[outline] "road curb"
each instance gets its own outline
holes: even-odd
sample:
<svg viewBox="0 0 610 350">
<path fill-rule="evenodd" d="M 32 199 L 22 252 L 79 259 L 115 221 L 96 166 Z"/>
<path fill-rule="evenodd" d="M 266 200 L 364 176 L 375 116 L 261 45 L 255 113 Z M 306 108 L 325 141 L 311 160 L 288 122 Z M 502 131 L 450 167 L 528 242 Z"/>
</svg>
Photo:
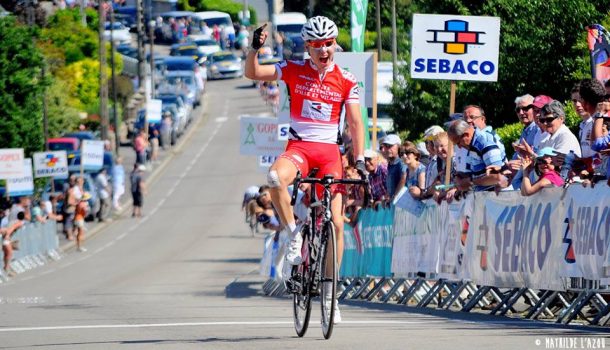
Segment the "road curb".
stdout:
<svg viewBox="0 0 610 350">
<path fill-rule="evenodd" d="M 181 153 L 186 144 L 190 143 L 193 136 L 209 118 L 208 111 L 208 95 L 204 93 L 204 104 L 203 111 L 200 117 L 187 133 L 179 144 L 168 151 L 167 156 L 149 175 L 145 181 L 147 187 L 156 181 L 161 174 L 167 167 L 177 154 Z M 113 213 L 113 220 L 104 222 L 100 222 L 93 228 L 85 233 L 84 242 L 94 237 L 117 221 L 116 219 L 124 217 L 129 208 L 132 204 L 132 199 L 127 199 L 120 211 Z M 74 239 L 73 241 L 69 241 L 59 246 L 59 252 L 66 253 L 72 250 L 76 250 L 76 242 Z"/>
</svg>

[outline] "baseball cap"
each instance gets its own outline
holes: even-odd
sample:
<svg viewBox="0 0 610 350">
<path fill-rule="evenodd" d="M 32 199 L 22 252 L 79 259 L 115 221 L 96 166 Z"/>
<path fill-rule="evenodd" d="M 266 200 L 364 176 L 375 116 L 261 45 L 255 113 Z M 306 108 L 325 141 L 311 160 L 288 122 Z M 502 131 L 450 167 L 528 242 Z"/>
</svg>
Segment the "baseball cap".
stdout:
<svg viewBox="0 0 610 350">
<path fill-rule="evenodd" d="M 368 149 L 364 151 L 364 157 L 367 158 L 376 158 L 378 155 L 379 154 L 375 151 Z"/>
<path fill-rule="evenodd" d="M 145 165 L 141 164 L 138 166 L 138 170 L 142 171 L 146 171 L 146 169 Z"/>
<path fill-rule="evenodd" d="M 401 144 L 401 140 L 399 136 L 395 134 L 390 134 L 381 139 L 380 144 L 395 145 L 399 145 Z"/>
<path fill-rule="evenodd" d="M 433 125 L 425 130 L 424 135 L 424 139 L 425 141 L 429 141 L 433 139 L 433 137 L 440 133 L 441 133 L 445 130 L 443 128 L 437 125 Z"/>
<path fill-rule="evenodd" d="M 545 147 L 541 149 L 540 149 L 537 154 L 537 158 L 541 158 L 547 156 L 557 156 L 557 153 L 555 153 L 555 149 L 552 147 Z"/>
<path fill-rule="evenodd" d="M 540 95 L 536 96 L 533 103 L 532 103 L 535 107 L 540 109 L 541 108 L 545 105 L 549 103 L 554 100 L 552 98 L 546 95 Z"/>
</svg>

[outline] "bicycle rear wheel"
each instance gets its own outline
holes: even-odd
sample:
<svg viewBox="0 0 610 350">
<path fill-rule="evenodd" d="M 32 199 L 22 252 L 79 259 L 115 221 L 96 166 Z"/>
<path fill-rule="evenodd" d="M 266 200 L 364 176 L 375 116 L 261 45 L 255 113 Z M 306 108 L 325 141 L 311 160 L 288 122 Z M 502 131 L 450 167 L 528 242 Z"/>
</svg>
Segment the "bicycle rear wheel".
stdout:
<svg viewBox="0 0 610 350">
<path fill-rule="evenodd" d="M 294 326 L 297 334 L 300 338 L 304 336 L 308 328 L 311 312 L 311 285 L 310 280 L 312 276 L 309 263 L 308 244 L 308 235 L 305 231 L 304 234 L 303 250 L 306 250 L 303 255 L 303 263 L 293 267 L 291 280 L 292 279 L 295 287 L 293 291 L 293 312 Z M 306 225 L 302 230 L 307 230 Z"/>
<path fill-rule="evenodd" d="M 321 291 L 320 295 L 321 307 L 321 320 L 323 335 L 325 339 L 329 339 L 332 334 L 334 324 L 335 310 L 334 306 L 337 302 L 336 291 L 337 274 L 336 247 L 336 241 L 334 225 L 330 222 L 325 225 L 322 235 L 326 235 L 325 243 L 320 258 L 320 272 L 319 276 L 321 281 L 320 286 Z M 329 258 L 329 254 L 333 257 Z M 329 299 L 326 295 L 330 295 Z"/>
</svg>

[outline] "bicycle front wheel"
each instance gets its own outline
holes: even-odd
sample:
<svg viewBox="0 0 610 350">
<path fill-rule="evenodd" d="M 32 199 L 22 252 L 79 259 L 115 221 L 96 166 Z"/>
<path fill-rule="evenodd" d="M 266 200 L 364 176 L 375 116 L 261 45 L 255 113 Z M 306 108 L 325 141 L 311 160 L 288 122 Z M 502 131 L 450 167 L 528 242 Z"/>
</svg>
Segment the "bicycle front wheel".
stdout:
<svg viewBox="0 0 610 350">
<path fill-rule="evenodd" d="M 332 334 L 335 315 L 335 310 L 334 306 L 337 302 L 336 291 L 337 276 L 336 241 L 334 225 L 330 222 L 324 226 L 323 233 L 326 237 L 325 241 L 326 243 L 323 248 L 323 253 L 320 257 L 321 262 L 320 267 L 321 269 L 319 274 L 321 282 L 321 291 L 320 295 L 321 305 L 321 322 L 323 334 L 325 339 L 329 339 Z"/>
</svg>

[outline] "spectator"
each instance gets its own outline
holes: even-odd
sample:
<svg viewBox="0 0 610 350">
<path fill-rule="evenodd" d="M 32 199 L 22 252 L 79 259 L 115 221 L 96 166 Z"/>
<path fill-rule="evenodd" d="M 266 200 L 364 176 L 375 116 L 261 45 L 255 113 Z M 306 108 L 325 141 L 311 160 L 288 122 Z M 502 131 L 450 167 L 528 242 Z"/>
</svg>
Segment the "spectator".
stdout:
<svg viewBox="0 0 610 350">
<path fill-rule="evenodd" d="M 51 196 L 50 195 L 49 200 L 41 200 L 40 203 L 40 208 L 42 211 L 42 215 L 48 220 L 61 221 L 63 218 L 63 216 L 56 213 L 55 207 L 52 203 L 57 201 L 56 196 Z"/>
<path fill-rule="evenodd" d="M 580 82 L 577 82 L 573 87 L 571 91 L 571 101 L 576 113 L 583 119 L 579 126 L 579 135 L 578 137 L 580 142 L 581 148 L 582 158 L 589 158 L 593 157 L 594 153 L 591 149 L 591 139 L 593 123 L 591 116 L 583 107 L 580 95 Z"/>
<path fill-rule="evenodd" d="M 345 212 L 344 216 L 348 223 L 355 223 L 357 220 L 359 211 L 362 207 L 364 202 L 364 190 L 363 186 L 347 185 L 346 190 L 347 194 L 345 202 Z M 351 166 L 347 166 L 344 171 L 347 179 L 358 180 L 361 178 L 357 171 L 355 167 Z"/>
<path fill-rule="evenodd" d="M 466 122 L 472 126 L 476 127 L 479 130 L 484 131 L 492 135 L 494 140 L 496 144 L 505 155 L 505 148 L 503 143 L 501 139 L 495 132 L 492 127 L 486 124 L 486 118 L 484 110 L 480 106 L 474 105 L 469 105 L 464 108 L 463 113 L 463 117 Z"/>
<path fill-rule="evenodd" d="M 155 126 L 152 131 L 152 135 L 150 139 L 151 151 L 151 156 L 150 158 L 152 162 L 157 162 L 158 160 L 159 148 L 159 140 L 160 136 L 159 131 Z"/>
<path fill-rule="evenodd" d="M 76 191 L 77 188 L 76 177 L 75 175 L 70 175 L 68 182 L 68 187 L 65 192 L 64 197 L 64 203 L 63 207 L 64 213 L 64 234 L 68 240 L 73 240 L 74 219 L 76 206 L 78 202 Z"/>
<path fill-rule="evenodd" d="M 27 196 L 21 196 L 16 203 L 14 203 L 10 210 L 9 222 L 13 222 L 17 219 L 17 215 L 22 212 L 24 213 L 24 219 L 27 223 L 32 221 L 31 210 L 31 199 Z"/>
<path fill-rule="evenodd" d="M 541 131 L 535 135 L 534 139 L 533 144 L 529 144 L 530 147 L 525 147 L 523 152 L 519 152 L 523 155 L 532 155 L 532 150 L 534 154 L 539 149 L 539 145 L 545 131 L 544 126 L 539 120 L 542 107 L 554 100 L 550 97 L 545 95 L 539 95 L 535 97 L 533 104 L 534 118 L 535 122 Z M 530 151 L 526 151 L 527 148 Z"/>
<path fill-rule="evenodd" d="M 434 199 L 439 203 L 444 199 L 451 203 L 457 191 L 455 187 L 448 188 L 441 190 L 436 189 L 436 185 L 443 185 L 445 181 L 446 171 L 446 167 L 448 163 L 449 141 L 448 135 L 445 131 L 434 136 L 433 142 L 438 159 L 437 160 L 438 174 L 433 183 L 429 186 L 428 191 L 432 194 Z M 455 172 L 453 166 L 450 164 L 450 178 L 454 178 Z"/>
<path fill-rule="evenodd" d="M 136 163 L 130 177 L 131 188 L 133 203 L 133 208 L 132 217 L 142 217 L 142 213 L 143 199 L 146 190 L 143 176 L 143 172 L 147 169 L 143 164 L 138 164 Z"/>
<path fill-rule="evenodd" d="M 134 141 L 134 149 L 136 153 L 136 163 L 139 164 L 145 164 L 147 158 L 146 153 L 148 145 L 147 144 L 146 136 L 146 132 L 144 129 L 140 130 Z"/>
<path fill-rule="evenodd" d="M 171 140 L 172 120 L 172 116 L 171 112 L 167 111 L 163 113 L 163 118 L 161 124 L 161 143 L 164 150 L 169 148 L 171 145 Z"/>
<path fill-rule="evenodd" d="M 97 214 L 100 222 L 107 220 L 111 205 L 111 200 L 110 195 L 111 191 L 111 187 L 109 183 L 106 169 L 103 167 L 96 177 L 95 180 L 98 197 L 100 200 L 100 208 Z"/>
<path fill-rule="evenodd" d="M 521 188 L 521 194 L 524 196 L 531 196 L 546 187 L 550 187 L 554 186 L 559 187 L 563 186 L 564 181 L 556 170 L 556 166 L 553 162 L 553 157 L 557 156 L 552 147 L 545 147 L 540 150 L 537 155 L 535 161 L 535 171 L 539 178 L 536 182 L 532 184 L 530 178 L 530 173 L 532 169 L 532 157 L 523 157 L 521 165 L 524 174 L 523 181 Z"/>
<path fill-rule="evenodd" d="M 407 167 L 407 172 L 405 186 L 413 198 L 418 199 L 420 198 L 425 188 L 425 166 L 420 161 L 420 153 L 415 147 L 408 147 L 406 148 L 401 148 L 400 153 L 401 158 Z"/>
<path fill-rule="evenodd" d="M 210 28 L 205 21 L 202 21 L 201 24 L 201 31 L 203 35 L 210 37 L 212 36 L 212 32 Z"/>
<path fill-rule="evenodd" d="M 430 159 L 428 164 L 426 165 L 425 184 L 425 188 L 428 189 L 434 182 L 438 174 L 438 165 L 436 149 L 434 144 L 434 140 L 435 136 L 440 134 L 445 131 L 439 125 L 434 125 L 425 130 L 424 135 L 424 140 L 426 148 L 430 155 Z"/>
<path fill-rule="evenodd" d="M 580 145 L 575 135 L 570 131 L 568 127 L 564 125 L 565 118 L 565 114 L 563 106 L 559 101 L 554 100 L 543 107 L 540 114 L 539 120 L 543 126 L 543 135 L 538 148 L 552 147 L 555 151 L 566 155 L 573 151 L 576 156 L 580 157 L 581 155 Z"/>
<path fill-rule="evenodd" d="M 406 167 L 399 157 L 399 146 L 401 143 L 400 137 L 395 134 L 389 134 L 380 140 L 380 146 L 381 152 L 387 161 L 387 168 L 388 172 L 386 180 L 386 186 L 389 202 L 393 201 L 396 194 L 405 186 L 406 180 Z"/>
<path fill-rule="evenodd" d="M 220 45 L 221 38 L 220 35 L 220 30 L 217 24 L 214 24 L 212 31 L 212 36 L 215 41 Z"/>
<path fill-rule="evenodd" d="M 32 222 L 36 223 L 40 223 L 42 224 L 46 223 L 46 215 L 41 208 L 40 202 L 36 200 L 36 203 L 35 201 L 31 210 Z"/>
<path fill-rule="evenodd" d="M 520 150 L 525 148 L 525 145 L 534 145 L 536 136 L 542 132 L 535 121 L 536 116 L 539 112 L 534 105 L 534 98 L 532 95 L 526 94 L 515 99 L 515 111 L 519 120 L 523 125 L 523 130 L 517 143 L 513 145 L 515 152 L 511 161 L 509 161 L 509 165 L 512 171 L 515 172 L 512 181 L 513 188 L 519 189 L 521 185 L 523 174 L 520 168 L 521 163 L 518 157 Z"/>
<path fill-rule="evenodd" d="M 606 80 L 605 85 L 604 85 L 605 87 L 606 95 L 607 99 L 609 95 L 610 97 L 610 80 Z"/>
<path fill-rule="evenodd" d="M 76 241 L 77 251 L 86 253 L 87 249 L 83 247 L 84 235 L 86 230 L 85 223 L 85 219 L 89 211 L 88 200 L 92 197 L 88 192 L 84 192 L 82 197 L 76 206 L 74 221 L 74 225 L 77 232 L 76 237 Z"/>
<path fill-rule="evenodd" d="M 497 173 L 488 173 L 487 168 L 492 166 L 503 167 L 505 159 L 505 154 L 497 145 L 493 135 L 487 132 L 481 131 L 462 120 L 452 121 L 449 126 L 448 131 L 448 136 L 451 141 L 460 148 L 468 150 L 466 161 L 466 171 L 455 175 L 455 184 L 458 190 L 467 191 L 474 185 L 474 191 L 484 191 L 493 190 L 495 186 L 506 188 L 508 179 L 504 175 Z"/>
<path fill-rule="evenodd" d="M 7 276 L 11 277 L 15 276 L 15 272 L 10 265 L 13 256 L 13 252 L 15 243 L 11 240 L 11 236 L 19 229 L 24 225 L 25 214 L 24 212 L 20 212 L 15 216 L 15 220 L 9 223 L 7 227 L 0 228 L 0 234 L 2 237 L 2 246 L 4 266 L 4 272 Z"/>
<path fill-rule="evenodd" d="M 122 164 L 122 158 L 117 156 L 114 167 L 112 169 L 112 197 L 113 208 L 118 211 L 121 210 L 120 201 L 120 197 L 124 194 L 125 190 L 125 170 Z"/>
<path fill-rule="evenodd" d="M 386 163 L 380 161 L 380 156 L 376 151 L 370 150 L 365 150 L 364 153 L 366 169 L 368 173 L 368 177 L 372 199 L 375 206 L 382 204 L 388 199 L 388 194 L 386 186 L 386 183 L 388 172 Z"/>
<path fill-rule="evenodd" d="M 583 107 L 587 113 L 591 115 L 594 120 L 592 135 L 592 142 L 591 149 L 607 157 L 610 146 L 610 137 L 607 133 L 607 128 L 610 123 L 610 119 L 608 115 L 610 108 L 610 104 L 606 95 L 606 89 L 598 80 L 594 79 L 580 81 L 580 94 Z M 610 167 L 608 163 L 605 163 L 606 173 L 604 174 L 602 169 L 596 169 L 594 173 L 610 178 L 608 171 Z"/>
</svg>

